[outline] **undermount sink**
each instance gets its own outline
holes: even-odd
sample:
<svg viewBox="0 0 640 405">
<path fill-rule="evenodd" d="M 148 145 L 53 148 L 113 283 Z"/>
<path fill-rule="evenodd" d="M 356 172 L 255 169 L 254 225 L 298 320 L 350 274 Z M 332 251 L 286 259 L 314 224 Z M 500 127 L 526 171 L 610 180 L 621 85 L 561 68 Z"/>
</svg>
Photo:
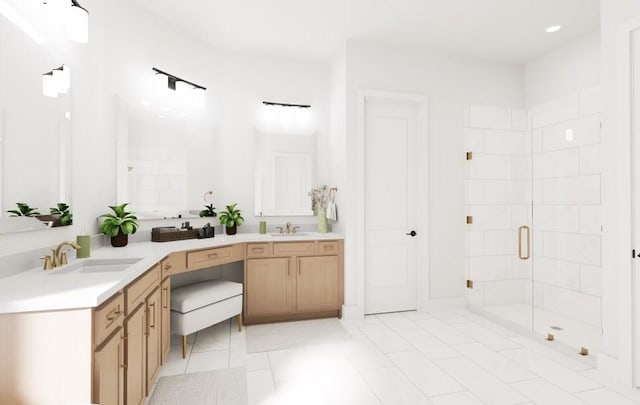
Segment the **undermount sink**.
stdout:
<svg viewBox="0 0 640 405">
<path fill-rule="evenodd" d="M 290 234 L 282 233 L 272 233 L 269 235 L 276 237 L 290 237 L 303 236 L 307 236 L 310 234 L 306 232 L 298 232 L 296 233 L 288 233 Z"/>
<path fill-rule="evenodd" d="M 50 274 L 85 274 L 108 273 L 112 273 L 122 271 L 141 260 L 141 258 L 128 258 L 124 259 L 92 259 L 81 261 L 55 269 L 50 270 Z"/>
</svg>

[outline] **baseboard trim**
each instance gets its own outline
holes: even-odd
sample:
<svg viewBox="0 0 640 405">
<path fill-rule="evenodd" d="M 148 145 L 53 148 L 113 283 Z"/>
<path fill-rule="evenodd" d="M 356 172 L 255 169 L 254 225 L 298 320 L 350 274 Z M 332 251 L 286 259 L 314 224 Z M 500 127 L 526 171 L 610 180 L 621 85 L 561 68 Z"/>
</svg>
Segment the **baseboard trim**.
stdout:
<svg viewBox="0 0 640 405">
<path fill-rule="evenodd" d="M 359 320 L 364 319 L 364 309 L 357 305 L 342 305 L 342 319 L 347 320 Z"/>
</svg>

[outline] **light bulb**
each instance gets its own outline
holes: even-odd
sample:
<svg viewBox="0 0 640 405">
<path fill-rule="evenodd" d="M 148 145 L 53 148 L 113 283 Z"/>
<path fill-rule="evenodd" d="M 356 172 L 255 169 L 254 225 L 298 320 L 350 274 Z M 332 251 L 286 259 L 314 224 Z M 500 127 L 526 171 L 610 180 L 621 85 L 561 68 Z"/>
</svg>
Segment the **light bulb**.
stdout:
<svg viewBox="0 0 640 405">
<path fill-rule="evenodd" d="M 53 78 L 55 85 L 55 86 L 57 93 L 66 94 L 68 90 L 68 89 L 65 84 L 64 72 L 59 69 L 55 69 L 51 72 L 53 72 Z"/>
<path fill-rule="evenodd" d="M 87 10 L 81 7 L 75 0 L 68 11 L 67 20 L 67 34 L 70 40 L 84 44 L 88 43 L 89 27 L 89 15 Z"/>
<path fill-rule="evenodd" d="M 49 72 L 44 74 L 43 74 L 42 78 L 43 82 L 43 95 L 47 97 L 53 97 L 51 98 L 57 97 L 57 89 L 56 82 L 54 78 L 53 72 Z"/>
</svg>

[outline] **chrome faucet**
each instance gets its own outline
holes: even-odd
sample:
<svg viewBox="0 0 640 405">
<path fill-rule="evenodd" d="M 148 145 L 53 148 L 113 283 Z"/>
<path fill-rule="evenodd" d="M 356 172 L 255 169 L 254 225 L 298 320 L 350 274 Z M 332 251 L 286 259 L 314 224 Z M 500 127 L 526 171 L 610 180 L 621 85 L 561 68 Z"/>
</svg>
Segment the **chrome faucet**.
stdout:
<svg viewBox="0 0 640 405">
<path fill-rule="evenodd" d="M 54 250 L 53 248 L 51 256 L 45 256 L 41 258 L 44 259 L 43 268 L 45 270 L 49 270 L 58 267 L 62 266 L 68 263 L 66 252 L 61 251 L 65 246 L 69 246 L 75 249 L 80 249 L 79 245 L 72 241 L 64 241 L 58 245 Z"/>
<path fill-rule="evenodd" d="M 290 234 L 291 232 L 291 224 L 292 223 L 288 222 L 286 224 L 286 234 Z"/>
</svg>

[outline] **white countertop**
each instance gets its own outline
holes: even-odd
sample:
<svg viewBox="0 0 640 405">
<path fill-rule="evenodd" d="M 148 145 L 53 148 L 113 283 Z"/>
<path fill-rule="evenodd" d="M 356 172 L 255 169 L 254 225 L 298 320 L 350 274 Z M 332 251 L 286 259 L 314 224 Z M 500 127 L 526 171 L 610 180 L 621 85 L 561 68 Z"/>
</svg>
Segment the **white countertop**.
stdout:
<svg viewBox="0 0 640 405">
<path fill-rule="evenodd" d="M 255 234 L 217 235 L 213 238 L 158 243 L 152 242 L 133 243 L 123 248 L 104 247 L 92 250 L 91 259 L 141 258 L 141 260 L 122 271 L 99 273 L 64 273 L 65 266 L 44 272 L 41 267 L 25 271 L 10 277 L 0 279 L 0 314 L 86 308 L 96 307 L 134 280 L 169 254 L 175 252 L 222 246 L 238 243 L 253 242 L 284 242 L 314 240 L 332 240 L 343 239 L 342 235 L 335 233 L 317 233 L 313 232 L 302 236 L 276 236 Z M 89 259 L 70 260 L 70 265 Z"/>
</svg>

